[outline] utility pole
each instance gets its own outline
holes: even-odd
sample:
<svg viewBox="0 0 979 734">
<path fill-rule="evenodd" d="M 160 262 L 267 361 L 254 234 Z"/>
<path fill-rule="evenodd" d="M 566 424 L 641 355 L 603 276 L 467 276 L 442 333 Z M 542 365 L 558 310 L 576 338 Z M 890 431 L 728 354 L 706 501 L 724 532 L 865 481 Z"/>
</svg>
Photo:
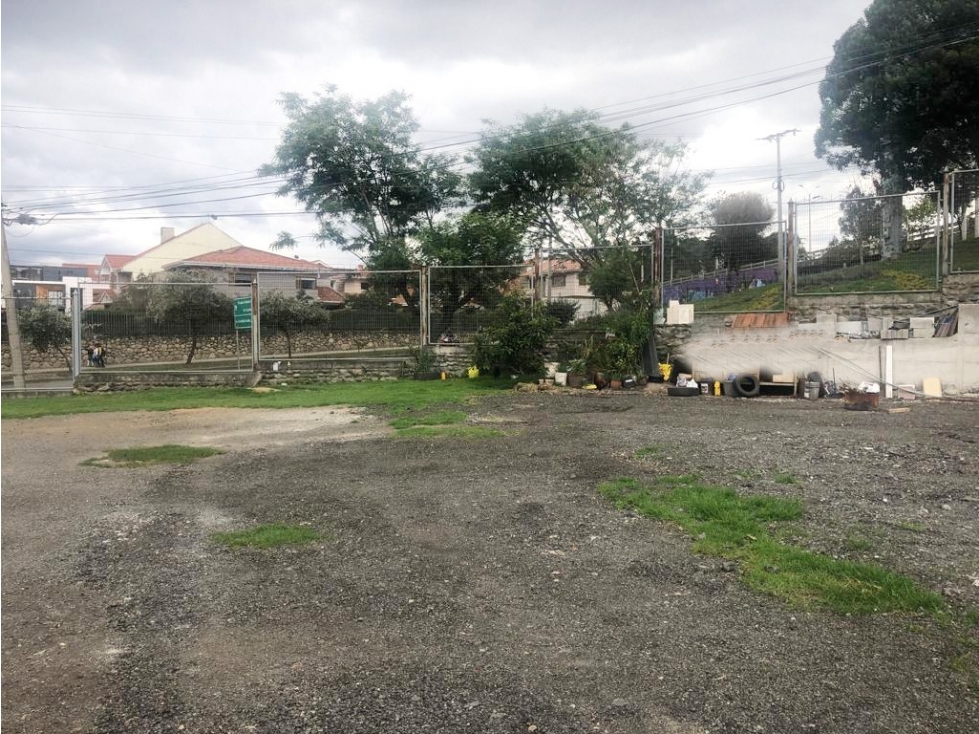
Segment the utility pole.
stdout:
<svg viewBox="0 0 979 734">
<path fill-rule="evenodd" d="M 786 255 L 784 225 L 782 214 L 782 195 L 784 188 L 782 177 L 780 142 L 785 135 L 798 133 L 799 129 L 790 129 L 761 138 L 760 140 L 775 141 L 777 153 L 777 178 L 773 186 L 777 190 L 778 224 L 778 243 L 779 251 L 778 256 L 779 262 L 780 278 L 784 286 L 786 276 Z"/>
<path fill-rule="evenodd" d="M 5 230 L 5 222 L 0 219 L 0 237 L 2 237 L 2 265 L 2 281 L 3 297 L 6 307 L 8 333 L 14 389 L 24 390 L 25 386 L 22 351 L 16 302 L 12 281 Z"/>
</svg>

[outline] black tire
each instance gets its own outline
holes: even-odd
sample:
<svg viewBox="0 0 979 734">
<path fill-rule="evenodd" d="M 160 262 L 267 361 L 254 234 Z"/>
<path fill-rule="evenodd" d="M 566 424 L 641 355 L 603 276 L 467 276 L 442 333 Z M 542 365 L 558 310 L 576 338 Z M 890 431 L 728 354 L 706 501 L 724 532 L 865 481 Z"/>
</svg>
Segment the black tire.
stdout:
<svg viewBox="0 0 979 734">
<path fill-rule="evenodd" d="M 739 375 L 734 382 L 734 387 L 737 394 L 743 397 L 752 397 L 757 396 L 760 392 L 760 384 L 758 379 L 753 375 Z"/>
</svg>

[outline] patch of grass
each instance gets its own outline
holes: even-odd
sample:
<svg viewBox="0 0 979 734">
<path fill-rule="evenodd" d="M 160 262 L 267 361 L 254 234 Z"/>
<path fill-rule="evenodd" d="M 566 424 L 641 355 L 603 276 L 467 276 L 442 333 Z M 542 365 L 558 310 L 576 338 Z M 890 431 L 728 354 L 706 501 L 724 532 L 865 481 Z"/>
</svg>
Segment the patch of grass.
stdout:
<svg viewBox="0 0 979 734">
<path fill-rule="evenodd" d="M 706 486 L 691 477 L 659 478 L 655 486 L 648 486 L 632 479 L 620 479 L 600 484 L 599 491 L 622 508 L 630 508 L 650 517 L 675 523 L 696 538 L 693 548 L 696 552 L 736 560 L 741 567 L 741 579 L 751 588 L 776 596 L 801 607 L 824 607 L 839 613 L 863 614 L 898 611 L 938 613 L 943 607 L 941 596 L 918 589 L 910 579 L 876 566 L 839 560 L 787 545 L 773 538 L 768 528 L 777 523 L 801 519 L 803 507 L 798 500 L 764 495 L 740 496 L 731 489 Z"/>
<path fill-rule="evenodd" d="M 168 444 L 159 446 L 136 447 L 110 450 L 102 457 L 94 458 L 81 462 L 84 466 L 117 467 L 128 468 L 156 464 L 185 464 L 208 457 L 225 453 L 223 450 L 211 447 L 198 447 Z"/>
<path fill-rule="evenodd" d="M 867 552 L 873 549 L 873 544 L 871 540 L 862 536 L 854 534 L 848 535 L 843 544 L 845 549 L 849 552 Z"/>
<path fill-rule="evenodd" d="M 397 436 L 411 438 L 434 438 L 438 437 L 472 439 L 498 437 L 506 435 L 503 431 L 493 428 L 482 426 L 437 425 L 416 425 L 398 431 Z"/>
<path fill-rule="evenodd" d="M 795 475 L 789 472 L 779 472 L 774 479 L 775 483 L 785 485 L 795 485 L 799 483 L 799 481 Z"/>
<path fill-rule="evenodd" d="M 923 523 L 911 521 L 906 521 L 899 524 L 900 528 L 913 533 L 922 533 L 926 531 L 926 527 Z"/>
<path fill-rule="evenodd" d="M 481 378 L 475 380 L 463 379 L 427 381 L 406 380 L 302 386 L 279 386 L 274 392 L 258 392 L 248 388 L 204 387 L 158 388 L 134 392 L 47 396 L 3 400 L 0 404 L 2 419 L 11 419 L 82 413 L 136 411 L 140 410 L 157 411 L 211 407 L 240 408 L 287 408 L 344 405 L 366 407 L 383 407 L 394 411 L 410 408 L 418 409 L 443 404 L 461 404 L 480 396 L 512 388 L 512 381 Z"/>
<path fill-rule="evenodd" d="M 759 311 L 781 311 L 784 305 L 783 290 L 781 284 L 770 284 L 760 288 L 748 289 L 717 296 L 696 302 L 696 312 L 701 313 L 733 313 Z"/>
<path fill-rule="evenodd" d="M 460 423 L 466 419 L 466 413 L 459 411 L 454 411 L 445 410 L 423 415 L 404 415 L 391 421 L 390 425 L 395 429 L 402 430 L 418 426 L 437 426 L 455 424 Z"/>
<path fill-rule="evenodd" d="M 243 547 L 272 548 L 285 545 L 303 545 L 317 540 L 323 537 L 310 527 L 275 524 L 267 524 L 244 530 L 215 533 L 212 537 L 215 542 L 228 547 Z"/>
<path fill-rule="evenodd" d="M 647 457 L 657 457 L 662 455 L 664 451 L 663 447 L 656 445 L 649 445 L 651 446 L 642 447 L 634 451 L 633 457 L 639 459 Z"/>
</svg>

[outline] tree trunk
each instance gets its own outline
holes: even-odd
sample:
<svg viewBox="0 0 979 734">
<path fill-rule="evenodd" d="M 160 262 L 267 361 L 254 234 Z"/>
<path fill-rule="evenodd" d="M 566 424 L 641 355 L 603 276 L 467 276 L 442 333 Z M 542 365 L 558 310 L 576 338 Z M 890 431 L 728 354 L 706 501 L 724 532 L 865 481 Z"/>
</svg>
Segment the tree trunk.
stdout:
<svg viewBox="0 0 979 734">
<path fill-rule="evenodd" d="M 185 363 L 185 366 L 190 366 L 195 355 L 198 343 L 198 338 L 196 332 L 192 333 L 191 346 L 190 350 Z"/>
<path fill-rule="evenodd" d="M 894 259 L 900 255 L 903 249 L 902 242 L 903 198 L 899 196 L 886 198 L 882 210 L 883 220 L 881 260 L 887 260 Z"/>
</svg>

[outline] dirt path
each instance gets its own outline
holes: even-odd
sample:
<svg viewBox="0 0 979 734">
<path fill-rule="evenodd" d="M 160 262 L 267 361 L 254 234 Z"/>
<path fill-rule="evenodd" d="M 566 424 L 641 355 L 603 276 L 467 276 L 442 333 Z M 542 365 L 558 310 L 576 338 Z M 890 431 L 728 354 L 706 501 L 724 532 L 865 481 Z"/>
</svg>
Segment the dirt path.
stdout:
<svg viewBox="0 0 979 734">
<path fill-rule="evenodd" d="M 204 410 L 66 417 L 3 422 L 3 726 L 5 732 L 417 732 L 421 731 L 550 732 L 973 732 L 978 717 L 976 632 L 903 616 L 849 617 L 799 610 L 750 591 L 713 559 L 695 556 L 681 531 L 614 509 L 595 489 L 603 479 L 695 472 L 743 492 L 782 492 L 804 500 L 803 542 L 820 552 L 886 564 L 945 594 L 956 608 L 979 605 L 979 457 L 976 450 L 977 405 L 918 404 L 910 414 L 852 413 L 826 402 L 514 394 L 486 400 L 474 410 L 473 421 L 504 428 L 506 436 L 483 440 L 397 438 L 376 416 L 336 409 L 265 411 Z M 106 470 L 78 465 L 107 448 L 166 443 L 221 446 L 230 452 L 186 467 Z M 300 550 L 229 551 L 211 542 L 213 531 L 275 521 L 311 524 L 325 536 Z M 633 454 L 640 447 L 656 447 L 640 460 Z"/>
</svg>

